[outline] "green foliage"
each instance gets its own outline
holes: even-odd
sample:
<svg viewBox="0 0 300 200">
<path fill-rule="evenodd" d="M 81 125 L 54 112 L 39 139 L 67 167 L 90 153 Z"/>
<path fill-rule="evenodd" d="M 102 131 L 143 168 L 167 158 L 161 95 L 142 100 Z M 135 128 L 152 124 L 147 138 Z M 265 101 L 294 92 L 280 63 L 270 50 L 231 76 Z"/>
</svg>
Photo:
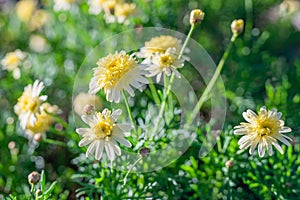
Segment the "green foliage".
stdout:
<svg viewBox="0 0 300 200">
<path fill-rule="evenodd" d="M 9 0 L 7 4 L 0 4 L 0 59 L 7 53 L 19 48 L 28 54 L 21 66 L 21 79 L 14 79 L 12 72 L 0 69 L 0 103 L 1 107 L 0 124 L 0 199 L 28 199 L 32 189 L 26 177 L 33 171 L 41 171 L 41 181 L 34 187 L 34 191 L 41 190 L 40 194 L 32 193 L 39 199 L 156 199 L 300 199 L 300 148 L 299 144 L 300 90 L 300 57 L 299 53 L 300 33 L 292 24 L 293 16 L 278 12 L 281 1 L 275 0 L 261 1 L 241 0 L 217 1 L 206 0 L 200 1 L 189 1 L 177 0 L 173 1 L 151 0 L 134 1 L 139 11 L 136 16 L 129 19 L 129 24 L 105 23 L 104 14 L 92 15 L 88 13 L 89 7 L 86 0 L 77 1 L 70 11 L 54 12 L 52 0 L 42 0 L 38 6 L 48 12 L 49 19 L 45 25 L 35 30 L 30 30 L 27 24 L 18 19 L 14 5 Z M 76 132 L 74 119 L 79 117 L 72 114 L 72 93 L 75 78 L 78 70 L 91 50 L 101 42 L 118 33 L 135 28 L 150 27 L 165 27 L 187 34 L 189 27 L 189 11 L 200 7 L 206 14 L 202 25 L 196 28 L 192 38 L 203 46 L 216 62 L 220 59 L 230 39 L 230 24 L 233 19 L 242 18 L 246 23 L 246 30 L 236 41 L 222 72 L 222 78 L 226 86 L 227 104 L 227 114 L 226 123 L 214 148 L 204 157 L 199 157 L 199 151 L 210 130 L 207 126 L 197 129 L 197 137 L 182 156 L 163 169 L 147 173 L 130 173 L 127 178 L 127 183 L 123 185 L 126 172 L 109 168 L 108 163 L 85 157 L 86 148 L 77 146 L 80 138 Z M 243 120 L 241 113 L 247 109 L 257 109 L 263 105 L 272 108 L 277 108 L 283 115 L 286 125 L 292 128 L 291 136 L 294 140 L 291 146 L 282 148 L 286 154 L 277 153 L 260 159 L 257 154 L 249 155 L 248 151 L 238 150 L 238 136 L 233 135 L 233 127 Z M 47 133 L 47 138 L 39 142 L 27 140 L 19 125 L 18 119 L 13 108 L 26 85 L 32 83 L 36 79 L 44 80 L 46 87 L 42 94 L 48 95 L 48 101 L 59 106 L 62 112 L 59 116 L 55 116 L 55 122 Z M 145 89 L 145 95 L 152 98 L 148 101 L 140 101 L 133 111 L 139 119 L 150 105 L 160 103 L 163 98 L 161 88 L 151 88 Z M 165 127 L 177 127 L 179 119 L 173 114 L 176 109 L 176 99 L 171 96 L 167 100 Z M 189 70 L 182 69 L 199 95 L 203 90 L 203 82 Z M 40 52 L 33 49 L 29 42 L 34 34 L 44 38 L 46 45 L 45 50 Z M 208 102 L 200 114 L 204 116 L 210 115 Z M 162 148 L 170 138 L 163 138 L 156 144 Z M 271 20 L 272 11 L 280 17 Z M 133 163 L 122 163 L 128 168 Z M 157 96 L 150 96 L 157 89 Z M 103 93 L 100 98 L 105 101 Z"/>
</svg>

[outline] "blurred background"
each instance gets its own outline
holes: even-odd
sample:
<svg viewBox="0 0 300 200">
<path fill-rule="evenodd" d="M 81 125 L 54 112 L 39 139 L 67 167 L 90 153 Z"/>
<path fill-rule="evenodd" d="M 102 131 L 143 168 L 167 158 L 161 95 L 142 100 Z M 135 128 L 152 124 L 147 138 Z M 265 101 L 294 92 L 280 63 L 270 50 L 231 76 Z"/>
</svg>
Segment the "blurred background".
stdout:
<svg viewBox="0 0 300 200">
<path fill-rule="evenodd" d="M 119 7 L 114 5 L 108 0 L 101 12 L 90 0 L 43 0 L 39 1 L 27 0 L 18 1 L 8 0 L 0 0 L 0 58 L 3 59 L 7 53 L 20 49 L 26 56 L 18 67 L 5 68 L 2 62 L 0 70 L 0 103 L 1 107 L 0 124 L 0 199 L 12 194 L 20 199 L 27 198 L 30 188 L 27 179 L 29 172 L 46 170 L 48 185 L 55 180 L 59 181 L 53 192 L 53 199 L 96 199 L 102 197 L 107 197 L 112 199 L 137 197 L 155 199 L 300 199 L 300 159 L 299 155 L 300 79 L 300 0 L 238 0 L 216 1 L 207 0 L 195 1 L 174 0 L 170 1 L 157 0 L 123 1 L 118 2 Z M 217 64 L 230 40 L 231 34 L 230 25 L 233 19 L 245 19 L 245 30 L 235 43 L 223 70 L 222 75 L 226 90 L 227 102 L 227 112 L 226 123 L 216 146 L 210 154 L 203 158 L 198 158 L 198 151 L 204 138 L 203 133 L 210 130 L 199 130 L 199 136 L 181 158 L 160 171 L 143 174 L 131 174 L 125 188 L 121 188 L 123 173 L 109 170 L 89 159 L 85 159 L 82 148 L 77 147 L 79 138 L 74 129 L 72 110 L 72 91 L 76 73 L 89 52 L 101 42 L 111 36 L 124 31 L 134 29 L 140 30 L 144 27 L 163 27 L 187 34 L 189 28 L 189 16 L 191 9 L 201 8 L 205 13 L 205 19 L 191 37 L 202 45 Z M 239 138 L 233 135 L 232 127 L 243 121 L 241 113 L 247 109 L 256 110 L 265 104 L 269 108 L 277 108 L 283 115 L 286 125 L 292 128 L 291 137 L 295 140 L 290 147 L 284 147 L 284 156 L 278 152 L 273 156 L 261 159 L 256 155 L 249 156 L 247 151 L 239 153 L 237 142 Z M 52 145 L 42 142 L 31 145 L 18 125 L 18 119 L 13 108 L 26 85 L 32 83 L 36 79 L 43 80 L 46 86 L 43 93 L 48 95 L 48 101 L 58 106 L 61 111 L 60 115 L 69 125 L 64 127 L 62 121 L 56 121 L 47 133 L 47 137 L 63 142 L 66 146 Z M 201 93 L 198 80 L 194 80 L 191 73 L 190 83 Z M 98 106 L 106 103 L 102 97 Z"/>
</svg>

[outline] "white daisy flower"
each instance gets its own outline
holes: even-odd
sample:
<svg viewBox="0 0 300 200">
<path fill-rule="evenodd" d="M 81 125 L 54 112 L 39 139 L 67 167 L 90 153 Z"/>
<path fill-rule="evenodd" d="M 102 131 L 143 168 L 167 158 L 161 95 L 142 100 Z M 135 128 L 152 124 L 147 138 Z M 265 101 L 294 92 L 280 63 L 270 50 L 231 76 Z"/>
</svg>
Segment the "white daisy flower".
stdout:
<svg viewBox="0 0 300 200">
<path fill-rule="evenodd" d="M 175 48 L 176 49 L 176 53 L 179 54 L 180 50 L 182 45 L 181 44 L 182 41 L 172 36 L 168 35 L 162 35 L 160 36 L 151 38 L 149 41 L 146 41 L 144 47 L 141 48 L 139 53 L 137 55 L 138 57 L 143 58 L 149 58 L 158 52 L 159 53 L 165 53 L 167 49 L 171 48 Z"/>
<path fill-rule="evenodd" d="M 104 93 L 105 91 L 107 101 L 119 103 L 120 99 L 120 94 L 122 90 L 126 90 L 131 96 L 135 96 L 133 88 L 139 89 L 141 92 L 143 85 L 148 83 L 148 80 L 144 76 L 145 72 L 143 68 L 145 67 L 138 64 L 131 54 L 131 56 L 127 55 L 125 51 L 121 51 L 114 54 L 110 54 L 105 57 L 100 59 L 97 63 L 98 67 L 93 69 L 94 75 L 90 82 L 89 87 L 89 94 L 96 94 L 100 89 L 104 88 Z"/>
<path fill-rule="evenodd" d="M 158 53 L 158 52 L 148 60 L 149 59 L 146 59 L 141 63 L 146 64 L 150 66 L 145 69 L 151 73 L 147 76 L 151 77 L 156 76 L 156 81 L 159 82 L 163 73 L 164 73 L 168 76 L 170 76 L 173 72 L 179 78 L 181 77 L 180 73 L 176 69 L 181 68 L 184 66 L 184 59 L 178 59 L 178 55 L 175 48 L 168 48 L 165 53 Z"/>
<path fill-rule="evenodd" d="M 274 109 L 268 111 L 264 105 L 259 111 L 258 115 L 250 109 L 243 113 L 243 118 L 249 123 L 242 122 L 239 126 L 235 126 L 234 134 L 239 135 L 245 135 L 241 137 L 238 143 L 240 145 L 240 149 L 245 149 L 250 147 L 249 152 L 251 155 L 258 144 L 258 153 L 260 157 L 263 157 L 267 148 L 269 155 L 273 154 L 272 144 L 282 155 L 283 151 L 277 140 L 282 142 L 287 145 L 291 145 L 288 140 L 292 141 L 292 139 L 281 133 L 286 133 L 291 132 L 291 128 L 284 126 L 284 121 L 280 120 L 282 113 Z"/>
<path fill-rule="evenodd" d="M 26 56 L 26 53 L 22 52 L 22 51 L 18 49 L 13 52 L 11 52 L 7 53 L 3 59 L 1 60 L 1 64 L 3 67 L 3 69 L 10 71 L 14 71 L 20 65 L 22 61 Z"/>
<path fill-rule="evenodd" d="M 57 11 L 65 11 L 70 10 L 71 6 L 72 3 L 76 1 L 74 0 L 54 0 L 54 10 Z"/>
<path fill-rule="evenodd" d="M 120 108 L 112 112 L 105 108 L 102 112 L 96 112 L 90 115 L 83 115 L 82 118 L 83 121 L 91 127 L 89 128 L 77 128 L 76 131 L 79 135 L 83 137 L 79 144 L 80 147 L 84 146 L 88 146 L 86 154 L 87 157 L 94 154 L 96 160 L 100 160 L 105 150 L 107 156 L 109 160 L 113 161 L 115 159 L 116 155 L 119 156 L 121 155 L 121 150 L 118 144 L 119 143 L 127 147 L 132 147 L 131 143 L 125 139 L 125 132 L 129 131 L 132 127 L 132 125 L 126 124 L 119 124 L 116 122 L 119 116 L 121 115 L 122 111 Z"/>
<path fill-rule="evenodd" d="M 89 13 L 97 15 L 103 11 L 108 14 L 111 14 L 111 9 L 112 11 L 115 7 L 117 3 L 117 0 L 88 0 L 89 9 Z"/>
<path fill-rule="evenodd" d="M 40 96 L 40 94 L 44 87 L 44 83 L 39 81 L 40 80 L 36 80 L 33 85 L 31 84 L 30 84 L 24 88 L 24 90 L 23 94 L 19 98 L 17 103 L 14 107 L 15 114 L 16 113 L 19 117 L 20 123 L 22 128 L 25 129 L 28 123 L 33 127 L 37 119 L 37 113 L 39 113 L 41 108 L 40 107 L 41 103 L 47 99 L 47 95 Z"/>
</svg>

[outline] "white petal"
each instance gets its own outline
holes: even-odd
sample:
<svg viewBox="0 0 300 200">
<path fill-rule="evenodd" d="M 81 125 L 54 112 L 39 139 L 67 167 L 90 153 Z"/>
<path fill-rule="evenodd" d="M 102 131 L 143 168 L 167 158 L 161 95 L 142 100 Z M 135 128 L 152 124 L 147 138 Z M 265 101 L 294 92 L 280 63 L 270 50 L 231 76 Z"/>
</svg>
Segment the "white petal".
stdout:
<svg viewBox="0 0 300 200">
<path fill-rule="evenodd" d="M 234 130 L 234 134 L 237 135 L 244 135 L 248 133 L 247 130 L 248 129 L 242 128 Z"/>
<path fill-rule="evenodd" d="M 79 143 L 79 147 L 82 147 L 87 145 L 91 143 L 92 141 L 92 139 L 88 137 L 84 137 Z"/>
<path fill-rule="evenodd" d="M 78 128 L 77 127 L 76 132 L 80 135 L 90 134 L 91 133 L 91 129 L 89 128 Z"/>
<path fill-rule="evenodd" d="M 112 119 L 113 118 L 116 122 L 117 120 L 122 113 L 122 110 L 121 109 L 117 109 L 113 111 L 111 115 Z"/>
<path fill-rule="evenodd" d="M 95 124 L 94 115 L 90 116 L 91 115 L 82 115 L 81 118 L 85 123 L 91 126 Z"/>
<path fill-rule="evenodd" d="M 113 140 L 113 139 L 109 141 L 113 144 L 110 145 L 113 147 L 114 151 L 116 154 L 116 155 L 120 156 L 121 154 L 121 150 L 117 143 Z"/>
<path fill-rule="evenodd" d="M 248 140 L 249 140 L 250 136 L 248 135 L 244 135 L 246 136 L 241 137 L 238 142 L 239 146 L 240 145 L 244 143 Z"/>
<path fill-rule="evenodd" d="M 105 146 L 105 142 L 101 141 L 97 141 L 96 146 L 95 156 L 96 160 L 100 160 L 103 154 L 104 146 Z"/>
<path fill-rule="evenodd" d="M 124 132 L 128 131 L 129 130 L 133 129 L 133 125 L 131 124 L 117 124 L 118 127 Z"/>
<path fill-rule="evenodd" d="M 125 89 L 130 95 L 131 96 L 133 97 L 135 94 L 134 95 L 134 91 L 129 85 L 124 87 Z"/>
<path fill-rule="evenodd" d="M 254 151 L 257 145 L 260 140 L 259 138 L 255 138 L 255 140 L 253 141 L 249 150 L 250 155 L 252 155 L 252 154 Z"/>
<path fill-rule="evenodd" d="M 281 135 L 277 134 L 272 136 L 274 137 L 288 146 L 291 144 L 280 134 Z"/>
<path fill-rule="evenodd" d="M 162 73 L 159 73 L 156 78 L 156 82 L 159 83 L 162 75 Z"/>
<path fill-rule="evenodd" d="M 283 133 L 287 133 L 292 131 L 292 129 L 288 127 L 284 127 L 278 132 Z"/>
<path fill-rule="evenodd" d="M 86 152 L 86 157 L 90 156 L 91 155 L 95 152 L 96 148 L 96 143 L 99 141 L 95 141 L 91 143 L 88 148 Z"/>
<path fill-rule="evenodd" d="M 115 158 L 115 156 L 113 148 L 111 145 L 113 144 L 106 142 L 105 142 L 105 150 L 109 160 L 113 161 Z"/>
<path fill-rule="evenodd" d="M 281 147 L 277 142 L 274 142 L 272 143 L 278 151 L 282 154 L 284 153 Z"/>
<path fill-rule="evenodd" d="M 269 143 L 267 145 L 268 150 L 268 154 L 271 156 L 272 156 L 274 152 L 273 151 L 272 145 L 273 144 Z"/>
<path fill-rule="evenodd" d="M 129 148 L 133 145 L 129 142 L 129 141 L 122 137 L 118 137 L 115 135 L 113 135 L 112 138 L 119 142 L 121 144 Z"/>
<path fill-rule="evenodd" d="M 43 95 L 39 97 L 39 100 L 44 101 L 46 101 L 48 96 L 47 95 Z"/>
<path fill-rule="evenodd" d="M 265 148 L 263 147 L 263 143 L 261 140 L 260 143 L 258 145 L 258 153 L 260 157 L 263 157 L 265 153 Z"/>
</svg>

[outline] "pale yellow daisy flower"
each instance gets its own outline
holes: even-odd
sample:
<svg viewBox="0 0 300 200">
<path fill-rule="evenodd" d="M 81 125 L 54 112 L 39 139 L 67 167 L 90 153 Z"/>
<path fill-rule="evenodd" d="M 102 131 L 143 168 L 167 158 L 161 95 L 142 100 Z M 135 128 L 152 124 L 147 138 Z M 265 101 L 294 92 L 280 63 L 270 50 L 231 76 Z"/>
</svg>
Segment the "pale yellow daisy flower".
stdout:
<svg viewBox="0 0 300 200">
<path fill-rule="evenodd" d="M 89 9 L 89 13 L 91 14 L 95 14 L 96 15 L 102 12 L 103 11 L 107 14 L 111 14 L 111 11 L 114 10 L 116 5 L 120 0 L 88 0 Z"/>
<path fill-rule="evenodd" d="M 36 9 L 36 4 L 38 3 L 34 0 L 20 0 L 16 5 L 16 12 L 17 16 L 21 21 L 25 22 L 29 22 L 33 14 Z"/>
<path fill-rule="evenodd" d="M 182 41 L 172 36 L 168 35 L 161 35 L 163 36 L 154 37 L 149 40 L 150 41 L 145 42 L 144 48 L 143 46 L 137 56 L 143 58 L 148 58 L 152 56 L 154 54 L 158 52 L 159 53 L 165 53 L 167 49 L 171 48 L 175 48 L 176 55 L 177 54 L 179 54 L 180 50 L 182 45 L 181 44 Z"/>
<path fill-rule="evenodd" d="M 184 66 L 184 59 L 178 59 L 178 55 L 176 53 L 176 49 L 174 48 L 168 48 L 165 53 L 156 53 L 149 59 L 150 60 L 146 59 L 141 63 L 148 65 L 146 66 L 150 66 L 145 69 L 151 73 L 147 76 L 151 77 L 156 76 L 156 81 L 159 82 L 163 73 L 164 73 L 168 76 L 170 76 L 173 72 L 179 78 L 181 77 L 180 73 L 176 69 L 181 68 Z"/>
<path fill-rule="evenodd" d="M 121 51 L 114 54 L 110 54 L 105 57 L 100 59 L 97 63 L 98 67 L 93 69 L 94 75 L 90 82 L 89 87 L 89 94 L 96 94 L 99 90 L 103 88 L 106 95 L 106 99 L 110 102 L 114 102 L 118 103 L 120 100 L 120 94 L 122 90 L 126 90 L 131 96 L 135 96 L 133 88 L 139 89 L 141 91 L 143 85 L 148 83 L 148 80 L 143 76 L 146 72 L 143 70 L 144 66 L 138 64 L 131 54 L 131 56 L 127 55 L 125 51 Z"/>
<path fill-rule="evenodd" d="M 116 155 L 119 156 L 121 155 L 121 150 L 118 144 L 119 143 L 127 147 L 132 147 L 131 143 L 124 138 L 126 137 L 124 133 L 132 129 L 132 125 L 125 124 L 121 124 L 117 123 L 117 120 L 123 111 L 120 108 L 112 112 L 105 108 L 102 112 L 96 112 L 90 115 L 83 115 L 82 118 L 83 121 L 91 127 L 87 128 L 77 128 L 76 131 L 79 135 L 83 137 L 79 144 L 80 147 L 84 146 L 88 146 L 86 154 L 87 157 L 94 154 L 96 160 L 100 160 L 105 151 L 107 156 L 109 160 L 113 161 L 115 159 Z"/>
<path fill-rule="evenodd" d="M 55 105 L 50 105 L 50 104 L 46 102 L 41 105 L 41 109 L 40 113 L 37 113 L 36 116 L 37 119 L 34 125 L 28 123 L 26 129 L 26 134 L 31 137 L 35 136 L 33 135 L 38 133 L 43 134 L 47 131 L 48 131 L 50 127 L 54 121 L 53 117 L 50 115 L 46 113 L 56 114 L 58 111 L 58 107 Z"/>
<path fill-rule="evenodd" d="M 114 14 L 117 19 L 118 23 L 122 23 L 125 22 L 128 17 L 136 12 L 136 5 L 133 3 L 124 3 L 120 4 L 116 4 L 114 12 Z"/>
<path fill-rule="evenodd" d="M 41 103 L 47 99 L 47 95 L 40 96 L 40 94 L 44 87 L 44 83 L 39 81 L 40 80 L 36 80 L 33 85 L 31 84 L 30 84 L 24 88 L 24 91 L 21 97 L 20 96 L 17 103 L 14 107 L 15 113 L 19 116 L 20 124 L 23 129 L 25 129 L 28 123 L 32 126 L 34 126 L 34 125 L 37 120 L 37 114 L 40 112 L 41 108 Z"/>
<path fill-rule="evenodd" d="M 5 70 L 12 71 L 16 69 L 21 63 L 24 58 L 26 57 L 26 53 L 22 52 L 22 51 L 18 49 L 13 52 L 11 52 L 7 53 L 3 59 L 1 61 L 2 68 Z"/>
<path fill-rule="evenodd" d="M 234 126 L 234 134 L 239 135 L 244 135 L 240 139 L 238 143 L 240 145 L 240 149 L 245 149 L 250 147 L 249 152 L 251 155 L 258 144 L 258 153 L 260 157 L 264 157 L 266 149 L 268 150 L 268 154 L 271 155 L 273 154 L 273 150 L 272 145 L 283 155 L 283 151 L 277 140 L 282 142 L 287 145 L 291 145 L 288 140 L 292 141 L 291 138 L 283 134 L 284 133 L 291 132 L 291 128 L 284 126 L 284 121 L 280 120 L 282 113 L 278 112 L 274 109 L 268 111 L 265 106 L 260 109 L 259 114 L 257 114 L 251 110 L 247 110 L 246 112 L 243 112 L 243 116 L 247 123 L 243 122 L 238 126 Z"/>
<path fill-rule="evenodd" d="M 76 0 L 54 0 L 54 7 L 53 7 L 55 11 L 65 11 L 70 10 L 72 3 L 76 2 L 74 1 Z"/>
</svg>

